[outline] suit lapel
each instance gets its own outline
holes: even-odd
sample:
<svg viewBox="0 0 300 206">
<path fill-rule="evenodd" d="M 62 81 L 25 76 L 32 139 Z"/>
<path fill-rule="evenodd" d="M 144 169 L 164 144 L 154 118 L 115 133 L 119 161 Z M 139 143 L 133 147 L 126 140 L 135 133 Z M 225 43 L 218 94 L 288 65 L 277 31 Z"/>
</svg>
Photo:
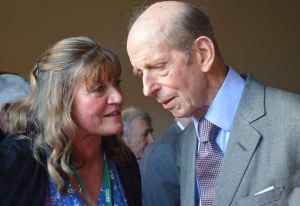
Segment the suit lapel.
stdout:
<svg viewBox="0 0 300 206">
<path fill-rule="evenodd" d="M 217 205 L 230 206 L 243 178 L 249 164 L 262 137 L 253 125 L 252 123 L 256 121 L 265 114 L 264 107 L 264 87 L 256 82 L 250 77 L 249 77 L 246 84 L 240 104 L 238 109 L 230 135 L 228 146 L 225 153 L 222 172 L 219 177 L 217 183 L 217 197 L 216 199 Z"/>
<path fill-rule="evenodd" d="M 196 137 L 195 130 L 193 124 L 190 124 L 188 128 L 183 132 L 180 138 L 179 147 L 179 151 L 177 159 L 178 160 L 177 164 L 180 169 L 180 197 L 181 205 L 190 206 L 194 206 L 195 204 L 195 157 L 196 141 Z"/>
<path fill-rule="evenodd" d="M 233 130 L 232 130 L 227 150 L 224 157 L 223 167 L 222 172 L 218 180 L 217 189 L 217 205 L 222 205 L 226 206 L 230 205 L 233 198 L 235 194 L 244 175 L 248 165 L 255 151 L 257 145 L 261 137 L 249 124 L 248 122 L 242 119 L 238 118 L 238 122 Z"/>
</svg>

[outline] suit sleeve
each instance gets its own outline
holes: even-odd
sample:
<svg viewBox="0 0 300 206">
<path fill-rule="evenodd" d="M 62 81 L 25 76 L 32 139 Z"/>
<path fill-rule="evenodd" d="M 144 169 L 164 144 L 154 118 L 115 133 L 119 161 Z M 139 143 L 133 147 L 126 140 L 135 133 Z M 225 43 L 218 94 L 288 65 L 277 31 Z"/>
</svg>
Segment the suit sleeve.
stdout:
<svg viewBox="0 0 300 206">
<path fill-rule="evenodd" d="M 142 180 L 143 204 L 145 206 L 161 205 L 168 206 L 175 206 L 179 205 L 179 192 L 178 177 L 176 165 L 175 160 L 175 154 L 172 147 L 167 144 L 155 144 L 150 146 L 146 149 L 141 170 Z"/>
</svg>

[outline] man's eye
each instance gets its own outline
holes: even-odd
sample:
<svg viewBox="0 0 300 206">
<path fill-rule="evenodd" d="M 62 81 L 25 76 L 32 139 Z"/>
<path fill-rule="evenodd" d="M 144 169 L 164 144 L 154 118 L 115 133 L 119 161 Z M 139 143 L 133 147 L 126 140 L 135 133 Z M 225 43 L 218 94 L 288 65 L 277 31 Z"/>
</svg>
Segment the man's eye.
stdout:
<svg viewBox="0 0 300 206">
<path fill-rule="evenodd" d="M 152 67 L 155 69 L 163 69 L 164 68 L 166 64 L 165 63 L 162 63 L 158 64 Z"/>
</svg>

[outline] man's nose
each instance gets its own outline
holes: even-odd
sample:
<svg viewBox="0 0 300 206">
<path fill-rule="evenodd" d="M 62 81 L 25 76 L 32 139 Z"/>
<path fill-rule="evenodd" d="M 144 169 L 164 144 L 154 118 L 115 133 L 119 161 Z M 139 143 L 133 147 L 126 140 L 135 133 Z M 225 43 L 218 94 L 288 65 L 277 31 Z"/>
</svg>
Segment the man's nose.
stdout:
<svg viewBox="0 0 300 206">
<path fill-rule="evenodd" d="M 155 93 L 159 88 L 159 86 L 156 81 L 156 78 L 148 72 L 144 72 L 143 77 L 143 92 L 144 96 L 153 96 Z"/>
<path fill-rule="evenodd" d="M 146 141 L 147 145 L 150 144 L 152 144 L 154 141 L 152 132 L 150 132 L 147 134 Z"/>
<path fill-rule="evenodd" d="M 153 135 L 152 133 L 149 133 L 147 137 L 147 144 L 152 144 L 154 142 Z"/>
</svg>

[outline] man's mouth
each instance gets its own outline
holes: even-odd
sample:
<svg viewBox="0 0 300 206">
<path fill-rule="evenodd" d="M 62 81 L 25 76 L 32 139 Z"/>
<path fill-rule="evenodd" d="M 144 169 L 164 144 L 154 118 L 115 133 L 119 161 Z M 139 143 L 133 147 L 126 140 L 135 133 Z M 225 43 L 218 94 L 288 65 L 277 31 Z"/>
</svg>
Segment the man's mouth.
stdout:
<svg viewBox="0 0 300 206">
<path fill-rule="evenodd" d="M 171 102 L 176 98 L 174 97 L 172 97 L 165 100 L 161 101 L 160 102 L 164 108 L 164 109 L 168 109 L 167 110 L 172 108 L 173 106 Z"/>
</svg>

